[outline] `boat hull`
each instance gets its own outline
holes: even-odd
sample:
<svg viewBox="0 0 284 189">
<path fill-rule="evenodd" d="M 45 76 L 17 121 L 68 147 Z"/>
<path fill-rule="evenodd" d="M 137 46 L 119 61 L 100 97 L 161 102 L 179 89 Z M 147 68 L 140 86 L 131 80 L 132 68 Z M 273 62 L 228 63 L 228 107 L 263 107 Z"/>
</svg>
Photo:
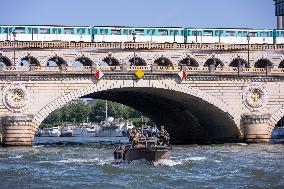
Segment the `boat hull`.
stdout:
<svg viewBox="0 0 284 189">
<path fill-rule="evenodd" d="M 142 147 L 140 148 L 130 148 L 126 150 L 125 151 L 121 156 L 115 157 L 115 159 L 122 159 L 129 162 L 131 161 L 145 159 L 146 161 L 153 162 L 158 161 L 163 159 L 168 160 L 171 158 L 171 148 L 169 147 L 160 147 L 146 148 Z"/>
</svg>

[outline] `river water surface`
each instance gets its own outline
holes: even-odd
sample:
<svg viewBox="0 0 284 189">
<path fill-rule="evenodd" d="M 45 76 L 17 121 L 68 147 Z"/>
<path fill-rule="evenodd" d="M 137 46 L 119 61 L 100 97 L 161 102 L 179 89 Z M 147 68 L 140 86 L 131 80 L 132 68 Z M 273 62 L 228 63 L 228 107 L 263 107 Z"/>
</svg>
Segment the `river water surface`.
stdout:
<svg viewBox="0 0 284 189">
<path fill-rule="evenodd" d="M 113 160 L 113 151 L 115 139 L 99 138 L 49 138 L 41 137 L 36 139 L 35 143 L 33 147 L 14 147 L 0 148 L 0 188 L 75 188 L 105 188 L 109 189 L 114 188 L 211 188 L 284 188 L 284 145 L 254 144 L 250 145 L 242 144 L 229 144 L 200 146 L 196 145 L 182 146 L 173 146 L 172 160 L 159 162 L 152 164 L 142 161 L 138 161 L 130 163 L 118 163 Z M 121 139 L 123 143 L 126 139 Z"/>
</svg>

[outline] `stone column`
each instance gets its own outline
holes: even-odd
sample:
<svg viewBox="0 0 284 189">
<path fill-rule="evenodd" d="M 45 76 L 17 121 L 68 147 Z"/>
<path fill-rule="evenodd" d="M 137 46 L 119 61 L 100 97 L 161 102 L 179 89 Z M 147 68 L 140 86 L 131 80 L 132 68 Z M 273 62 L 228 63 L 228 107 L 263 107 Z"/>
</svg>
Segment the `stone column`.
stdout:
<svg viewBox="0 0 284 189">
<path fill-rule="evenodd" d="M 268 123 L 269 120 L 271 116 L 270 114 L 247 114 L 242 116 L 242 120 L 244 125 L 244 138 L 245 142 L 254 143 L 265 142 L 269 142 L 270 138 L 270 132 L 269 132 L 271 127 Z"/>
<path fill-rule="evenodd" d="M 2 144 L 6 146 L 31 146 L 33 141 L 36 130 L 33 126 L 31 121 L 32 121 L 33 116 L 29 115 L 17 114 L 13 115 L 4 117 L 1 117 L 1 121 L 2 139 Z"/>
</svg>

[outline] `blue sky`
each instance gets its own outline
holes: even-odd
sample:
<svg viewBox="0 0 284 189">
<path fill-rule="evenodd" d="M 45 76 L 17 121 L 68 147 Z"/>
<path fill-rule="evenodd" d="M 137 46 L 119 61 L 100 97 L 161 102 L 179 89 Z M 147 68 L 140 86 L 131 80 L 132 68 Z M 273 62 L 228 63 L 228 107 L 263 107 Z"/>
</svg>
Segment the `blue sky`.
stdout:
<svg viewBox="0 0 284 189">
<path fill-rule="evenodd" d="M 276 19 L 274 15 L 274 6 L 272 0 L 1 0 L 1 14 L 0 25 L 19 24 L 27 24 L 42 25 L 46 24 L 53 25 L 114 25 L 139 26 L 170 26 L 193 27 L 227 27 L 258 28 L 263 29 L 276 27 Z"/>
</svg>

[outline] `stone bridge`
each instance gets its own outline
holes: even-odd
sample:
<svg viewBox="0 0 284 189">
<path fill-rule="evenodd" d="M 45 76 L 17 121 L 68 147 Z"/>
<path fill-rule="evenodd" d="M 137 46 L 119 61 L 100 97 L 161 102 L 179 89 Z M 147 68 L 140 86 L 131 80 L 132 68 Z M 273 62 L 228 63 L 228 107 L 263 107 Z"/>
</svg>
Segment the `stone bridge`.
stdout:
<svg viewBox="0 0 284 189">
<path fill-rule="evenodd" d="M 249 58 L 246 49 L 195 49 L 183 48 L 165 49 L 123 48 L 106 47 L 100 48 L 56 48 L 52 49 L 19 47 L 5 47 L 0 50 L 0 86 L 2 90 L 0 94 L 0 109 L 1 123 L 0 128 L 1 142 L 5 145 L 31 145 L 36 131 L 41 123 L 51 112 L 80 97 L 89 97 L 109 100 L 121 103 L 137 109 L 147 115 L 160 125 L 165 125 L 169 131 L 173 140 L 190 143 L 230 141 L 266 142 L 270 139 L 272 130 L 280 119 L 284 116 L 284 57 L 282 49 L 273 47 L 262 46 L 262 48 L 252 49 Z M 143 75 L 137 74 L 138 69 Z M 103 74 L 103 78 L 98 76 Z"/>
</svg>

